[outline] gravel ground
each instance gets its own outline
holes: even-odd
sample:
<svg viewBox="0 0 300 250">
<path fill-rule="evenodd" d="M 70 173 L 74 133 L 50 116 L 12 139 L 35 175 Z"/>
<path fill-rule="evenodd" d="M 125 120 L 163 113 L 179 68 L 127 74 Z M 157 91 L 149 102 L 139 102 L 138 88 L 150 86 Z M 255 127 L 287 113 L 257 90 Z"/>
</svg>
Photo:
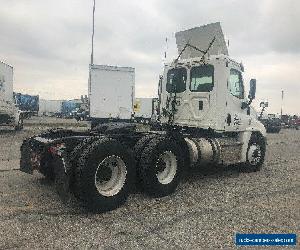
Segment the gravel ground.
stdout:
<svg viewBox="0 0 300 250">
<path fill-rule="evenodd" d="M 19 248 L 39 249 L 44 248 L 59 248 L 148 249 L 182 249 L 235 248 L 234 239 L 236 233 L 299 233 L 300 211 L 300 188 L 299 184 L 300 174 L 300 131 L 292 130 L 283 130 L 278 134 L 269 134 L 266 161 L 264 168 L 258 173 L 241 174 L 233 168 L 220 169 L 216 167 L 206 171 L 200 170 L 194 171 L 184 179 L 176 192 L 171 196 L 159 199 L 152 199 L 140 193 L 132 194 L 126 204 L 117 210 L 103 214 L 89 214 L 83 211 L 74 200 L 66 204 L 62 202 L 56 192 L 53 184 L 48 182 L 39 174 L 29 175 L 19 171 L 19 149 L 23 139 L 46 129 L 42 122 L 36 124 L 31 120 L 22 132 L 9 131 L 0 133 L 0 249 Z M 72 122 L 62 121 L 61 125 L 73 126 Z M 79 126 L 75 121 L 74 126 Z"/>
</svg>

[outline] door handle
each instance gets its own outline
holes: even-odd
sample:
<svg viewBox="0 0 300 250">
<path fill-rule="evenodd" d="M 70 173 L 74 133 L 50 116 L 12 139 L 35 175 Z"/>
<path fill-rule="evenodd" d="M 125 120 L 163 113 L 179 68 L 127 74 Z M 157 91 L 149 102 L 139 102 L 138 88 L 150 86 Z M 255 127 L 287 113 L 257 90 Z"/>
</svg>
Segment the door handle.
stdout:
<svg viewBox="0 0 300 250">
<path fill-rule="evenodd" d="M 203 110 L 203 101 L 199 101 L 199 110 Z"/>
</svg>

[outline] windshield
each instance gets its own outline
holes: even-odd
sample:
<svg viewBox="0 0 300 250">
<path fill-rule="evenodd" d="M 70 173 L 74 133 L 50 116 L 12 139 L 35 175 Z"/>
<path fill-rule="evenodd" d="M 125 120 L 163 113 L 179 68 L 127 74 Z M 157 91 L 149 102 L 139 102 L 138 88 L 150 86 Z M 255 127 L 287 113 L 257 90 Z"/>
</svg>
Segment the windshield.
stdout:
<svg viewBox="0 0 300 250">
<path fill-rule="evenodd" d="M 180 93 L 185 91 L 186 89 L 187 72 L 185 68 L 173 68 L 175 69 L 171 69 L 168 71 L 167 78 L 166 91 L 169 93 Z"/>
<path fill-rule="evenodd" d="M 191 70 L 190 89 L 193 92 L 211 92 L 214 86 L 214 67 L 211 65 L 200 65 L 202 66 L 193 67 Z"/>
</svg>

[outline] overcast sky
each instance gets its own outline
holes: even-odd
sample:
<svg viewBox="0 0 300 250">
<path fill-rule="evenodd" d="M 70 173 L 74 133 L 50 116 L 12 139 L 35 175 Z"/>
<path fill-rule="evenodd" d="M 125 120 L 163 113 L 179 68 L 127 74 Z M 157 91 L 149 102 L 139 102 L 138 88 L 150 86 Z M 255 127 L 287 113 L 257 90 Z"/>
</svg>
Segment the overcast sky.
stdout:
<svg viewBox="0 0 300 250">
<path fill-rule="evenodd" d="M 257 78 L 257 98 L 255 104 L 262 100 L 269 100 L 269 112 L 280 113 L 281 97 L 281 90 L 285 90 L 284 113 L 300 113 L 300 0 L 294 0 L 214 0 L 173 0 L 116 0 L 112 1 L 96 0 L 95 64 L 130 66 L 136 68 L 136 97 L 150 97 L 156 94 L 158 76 L 162 70 L 164 52 L 166 47 L 165 38 L 169 39 L 168 59 L 173 59 L 176 54 L 174 32 L 213 22 L 221 22 L 226 38 L 230 40 L 229 52 L 231 57 L 244 63 L 245 69 L 245 81 L 249 82 L 250 78 Z M 30 94 L 39 94 L 41 98 L 56 99 L 67 99 L 78 98 L 82 94 L 87 94 L 88 68 L 91 44 L 92 0 L 0 0 L 0 61 L 4 61 L 14 66 L 14 90 Z"/>
</svg>

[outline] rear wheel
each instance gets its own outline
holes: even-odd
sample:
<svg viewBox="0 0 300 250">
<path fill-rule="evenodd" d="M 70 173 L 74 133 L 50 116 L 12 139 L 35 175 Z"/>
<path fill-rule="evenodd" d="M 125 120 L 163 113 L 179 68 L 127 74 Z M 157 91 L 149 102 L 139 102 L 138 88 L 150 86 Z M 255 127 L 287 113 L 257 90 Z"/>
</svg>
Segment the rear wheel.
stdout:
<svg viewBox="0 0 300 250">
<path fill-rule="evenodd" d="M 168 195 L 174 192 L 178 185 L 180 181 L 182 175 L 183 165 L 183 159 L 180 146 L 173 140 L 174 139 L 163 137 L 152 139 L 149 143 L 144 149 L 141 158 L 139 168 L 142 187 L 145 192 L 150 195 L 156 197 L 160 197 Z"/>
<path fill-rule="evenodd" d="M 90 210 L 97 212 L 103 212 L 115 209 L 124 203 L 127 198 L 134 179 L 135 174 L 134 161 L 132 152 L 118 141 L 108 138 L 103 138 L 92 143 L 88 149 L 84 151 L 78 162 L 78 168 L 76 172 L 76 179 L 79 197 Z"/>
<path fill-rule="evenodd" d="M 88 150 L 87 149 L 94 141 L 99 140 L 99 137 L 89 137 L 85 139 L 76 146 L 74 148 L 70 154 L 71 173 L 70 172 L 71 177 L 70 188 L 73 193 L 76 197 L 79 197 L 79 188 L 76 181 L 75 180 L 75 171 L 79 170 L 78 169 L 78 161 L 84 150 Z"/>
<path fill-rule="evenodd" d="M 250 139 L 248 146 L 246 158 L 246 162 L 241 166 L 241 171 L 244 172 L 255 172 L 261 170 L 265 157 L 266 145 L 265 140 L 262 136 L 257 134 L 253 134 Z"/>
<path fill-rule="evenodd" d="M 137 143 L 136 143 L 134 147 L 134 151 L 136 163 L 137 167 L 139 165 L 141 157 L 142 154 L 144 149 L 146 146 L 153 138 L 158 137 L 158 135 L 156 134 L 148 134 L 150 135 L 146 135 L 139 139 Z"/>
<path fill-rule="evenodd" d="M 133 150 L 134 152 L 135 158 L 136 172 L 137 170 L 136 176 L 137 174 L 136 183 L 136 187 L 139 188 L 141 187 L 140 179 L 141 181 L 140 175 L 141 177 L 140 169 L 139 167 L 142 154 L 144 149 L 149 142 L 154 138 L 158 136 L 157 134 L 148 134 L 150 135 L 146 135 L 140 138 L 135 145 Z"/>
</svg>

